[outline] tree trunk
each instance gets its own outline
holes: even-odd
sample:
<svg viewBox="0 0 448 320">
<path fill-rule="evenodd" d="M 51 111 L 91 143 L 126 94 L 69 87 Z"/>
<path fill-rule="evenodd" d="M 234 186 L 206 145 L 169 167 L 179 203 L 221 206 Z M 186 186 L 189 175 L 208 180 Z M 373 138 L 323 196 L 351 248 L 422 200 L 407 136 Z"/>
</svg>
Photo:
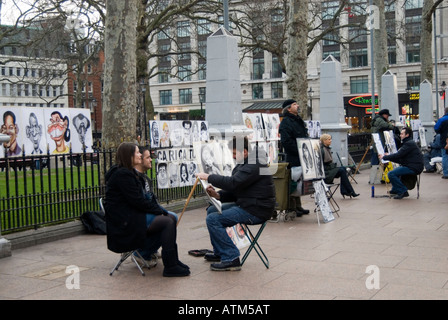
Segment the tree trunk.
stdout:
<svg viewBox="0 0 448 320">
<path fill-rule="evenodd" d="M 433 30 L 432 10 L 434 6 L 434 0 L 425 0 L 423 5 L 422 12 L 422 23 L 420 43 L 421 70 L 421 81 L 427 80 L 433 84 L 433 68 L 432 45 L 432 28 Z"/>
<path fill-rule="evenodd" d="M 385 9 L 384 0 L 373 0 L 373 4 L 377 6 L 379 10 L 379 29 L 375 30 L 374 28 L 374 55 L 375 77 L 375 81 L 377 90 L 380 109 L 382 108 L 381 99 L 381 91 L 382 75 L 389 69 L 388 59 L 387 36 L 386 24 L 385 19 Z"/>
<path fill-rule="evenodd" d="M 106 149 L 115 148 L 123 141 L 136 141 L 136 109 L 137 103 L 136 70 L 136 33 L 138 0 L 130 0 L 126 1 L 118 0 L 108 0 L 106 4 L 107 17 L 106 21 L 105 38 L 105 59 L 104 82 L 103 119 L 103 145 Z"/>
<path fill-rule="evenodd" d="M 290 7 L 290 16 L 288 29 L 287 72 L 287 77 L 286 81 L 287 87 L 287 97 L 296 100 L 299 105 L 300 114 L 304 119 L 308 119 L 307 96 L 307 89 L 308 85 L 307 78 L 307 45 L 308 25 L 307 21 L 308 11 L 308 1 L 302 0 L 291 0 Z"/>
</svg>

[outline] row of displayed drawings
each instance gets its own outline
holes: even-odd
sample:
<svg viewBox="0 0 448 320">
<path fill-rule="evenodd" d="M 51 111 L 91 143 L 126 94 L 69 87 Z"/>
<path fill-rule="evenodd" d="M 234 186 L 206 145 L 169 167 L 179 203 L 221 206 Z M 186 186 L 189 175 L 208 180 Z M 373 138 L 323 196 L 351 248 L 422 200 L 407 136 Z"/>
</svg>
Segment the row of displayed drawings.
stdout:
<svg viewBox="0 0 448 320">
<path fill-rule="evenodd" d="M 92 134 L 90 113 L 90 109 L 74 108 L 48 108 L 16 107 L 12 108 L 0 107 L 1 133 L 10 136 L 9 141 L 4 143 L 2 148 L 0 148 L 0 158 L 5 157 L 5 151 L 7 156 L 21 156 L 23 152 L 27 155 L 47 154 L 47 150 L 51 153 L 68 153 L 71 146 L 73 153 L 79 153 L 83 152 L 83 144 L 88 152 L 92 152 Z"/>
<path fill-rule="evenodd" d="M 180 120 L 163 121 L 165 120 L 158 121 L 154 120 L 149 122 L 151 137 L 151 148 L 187 147 L 191 146 L 196 142 L 209 140 L 210 133 L 209 126 L 207 121 Z M 280 120 L 278 114 L 254 113 L 243 113 L 243 121 L 246 127 L 254 132 L 248 136 L 249 141 L 254 142 L 267 142 L 280 140 L 279 131 Z M 320 121 L 308 120 L 305 122 L 308 129 L 309 137 L 314 138 L 320 137 L 321 132 Z"/>
</svg>

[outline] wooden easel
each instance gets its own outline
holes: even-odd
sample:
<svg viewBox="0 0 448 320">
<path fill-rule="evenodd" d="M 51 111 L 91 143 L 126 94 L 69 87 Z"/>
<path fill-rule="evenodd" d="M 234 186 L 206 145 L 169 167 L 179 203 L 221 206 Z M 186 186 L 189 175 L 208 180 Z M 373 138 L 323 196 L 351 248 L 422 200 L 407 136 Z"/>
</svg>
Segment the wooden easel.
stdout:
<svg viewBox="0 0 448 320">
<path fill-rule="evenodd" d="M 192 197 L 195 190 L 199 181 L 199 178 L 196 178 L 196 180 L 193 186 L 187 199 L 183 209 L 181 213 L 177 222 L 177 226 L 178 226 L 183 215 L 190 201 L 191 197 Z"/>
<path fill-rule="evenodd" d="M 365 152 L 362 158 L 358 164 L 353 175 L 356 175 L 359 170 L 359 169 L 365 158 L 373 143 L 373 139 L 372 138 L 371 142 L 368 147 L 367 147 Z"/>
</svg>

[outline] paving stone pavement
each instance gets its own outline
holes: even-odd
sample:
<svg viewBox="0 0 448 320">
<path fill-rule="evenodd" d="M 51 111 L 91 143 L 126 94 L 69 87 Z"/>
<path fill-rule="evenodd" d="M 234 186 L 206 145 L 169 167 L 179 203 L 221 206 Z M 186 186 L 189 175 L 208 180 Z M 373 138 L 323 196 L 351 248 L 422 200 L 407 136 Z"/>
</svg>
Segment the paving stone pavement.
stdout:
<svg viewBox="0 0 448 320">
<path fill-rule="evenodd" d="M 269 222 L 259 241 L 270 260 L 270 269 L 266 268 L 253 251 L 240 272 L 219 272 L 211 271 L 208 263 L 201 257 L 193 257 L 187 253 L 192 249 L 211 249 L 205 222 L 205 208 L 185 211 L 178 228 L 178 242 L 180 259 L 191 267 L 191 275 L 183 278 L 164 278 L 162 274 L 163 266 L 161 260 L 156 268 L 146 271 L 146 276 L 142 277 L 133 262 L 127 261 L 112 276 L 108 275 L 120 256 L 107 250 L 105 236 L 86 234 L 26 248 L 13 250 L 12 256 L 0 259 L 0 300 L 34 300 L 38 299 L 63 300 L 234 300 L 331 300 L 335 299 L 386 300 L 448 299 L 448 181 L 442 179 L 440 174 L 421 174 L 420 199 L 415 189 L 410 191 L 410 197 L 399 201 L 383 197 L 371 198 L 371 187 L 368 183 L 369 169 L 356 176 L 358 184 L 353 185 L 360 197 L 344 200 L 338 191 L 335 197 L 341 209 L 337 218 L 331 222 L 318 224 L 314 211 L 314 200 L 309 196 L 301 197 L 304 207 L 311 209 L 311 214 L 289 221 Z M 388 185 L 375 185 L 376 196 L 386 195 Z M 74 286 L 79 275 L 79 289 Z"/>
</svg>

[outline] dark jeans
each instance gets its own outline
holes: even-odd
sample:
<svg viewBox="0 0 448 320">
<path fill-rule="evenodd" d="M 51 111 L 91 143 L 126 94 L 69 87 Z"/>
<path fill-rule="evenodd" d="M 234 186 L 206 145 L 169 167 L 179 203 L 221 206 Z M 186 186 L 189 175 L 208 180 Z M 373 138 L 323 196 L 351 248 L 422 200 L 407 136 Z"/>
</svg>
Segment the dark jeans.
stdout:
<svg viewBox="0 0 448 320">
<path fill-rule="evenodd" d="M 392 191 L 398 194 L 402 194 L 409 190 L 407 188 L 401 181 L 401 176 L 406 175 L 416 175 L 416 173 L 412 170 L 406 167 L 401 166 L 396 168 L 389 172 L 388 173 L 388 177 L 392 185 L 392 187 L 391 191 Z"/>
</svg>

